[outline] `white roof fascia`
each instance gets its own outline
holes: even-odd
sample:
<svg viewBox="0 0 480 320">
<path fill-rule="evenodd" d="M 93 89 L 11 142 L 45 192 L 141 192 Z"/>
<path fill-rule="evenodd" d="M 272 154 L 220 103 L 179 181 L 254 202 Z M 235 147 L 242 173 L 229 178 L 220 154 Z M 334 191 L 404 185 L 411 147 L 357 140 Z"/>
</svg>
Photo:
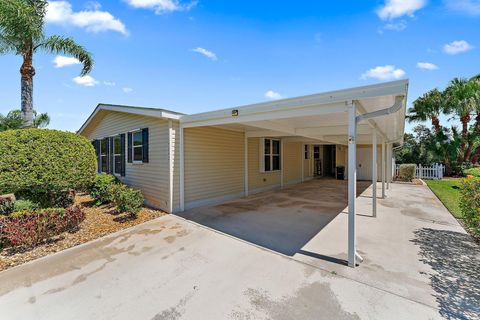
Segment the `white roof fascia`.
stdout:
<svg viewBox="0 0 480 320">
<path fill-rule="evenodd" d="M 82 126 L 76 133 L 80 133 L 84 130 L 99 111 L 103 110 L 119 112 L 146 116 L 159 118 L 164 119 L 179 120 L 182 115 L 170 112 L 165 110 L 159 109 L 146 108 L 138 107 L 120 106 L 107 104 L 98 104 L 94 111 L 88 118 Z"/>
<path fill-rule="evenodd" d="M 180 118 L 180 121 L 184 127 L 209 125 L 250 121 L 267 120 L 269 117 L 261 115 L 273 112 L 278 113 L 292 111 L 290 115 L 285 114 L 285 118 L 293 115 L 297 116 L 310 115 L 314 113 L 310 112 L 300 112 L 300 110 L 315 106 L 316 114 L 346 111 L 345 102 L 382 96 L 392 95 L 405 94 L 408 80 L 400 80 L 391 82 L 335 91 L 299 97 L 249 105 L 190 115 L 185 115 Z M 232 118 L 232 110 L 238 110 L 238 116 Z M 321 110 L 317 107 L 321 104 Z M 341 109 L 345 106 L 345 110 Z"/>
</svg>

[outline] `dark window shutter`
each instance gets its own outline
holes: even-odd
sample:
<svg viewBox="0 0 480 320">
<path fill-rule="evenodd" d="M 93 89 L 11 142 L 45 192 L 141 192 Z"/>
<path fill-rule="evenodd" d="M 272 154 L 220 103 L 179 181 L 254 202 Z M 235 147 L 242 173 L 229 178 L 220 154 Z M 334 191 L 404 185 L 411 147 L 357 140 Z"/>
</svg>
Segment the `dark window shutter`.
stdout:
<svg viewBox="0 0 480 320">
<path fill-rule="evenodd" d="M 91 143 L 93 143 L 95 149 L 97 161 L 97 172 L 100 173 L 101 171 L 100 153 L 100 142 L 99 140 L 95 140 Z"/>
<path fill-rule="evenodd" d="M 113 173 L 114 171 L 114 144 L 113 137 L 109 137 L 108 140 L 109 147 L 108 150 L 108 171 L 109 173 Z"/>
<path fill-rule="evenodd" d="M 125 146 L 126 148 L 125 141 L 125 134 L 121 134 L 120 136 L 121 146 L 121 176 L 125 176 L 125 166 L 126 168 L 125 161 Z"/>
<path fill-rule="evenodd" d="M 132 137 L 132 132 L 128 132 L 128 144 L 127 155 L 128 163 L 132 163 L 132 142 L 133 144 Z"/>
<path fill-rule="evenodd" d="M 144 163 L 148 163 L 149 161 L 149 133 L 148 128 L 144 128 L 143 130 L 142 128 L 142 137 L 143 155 L 142 162 Z"/>
</svg>

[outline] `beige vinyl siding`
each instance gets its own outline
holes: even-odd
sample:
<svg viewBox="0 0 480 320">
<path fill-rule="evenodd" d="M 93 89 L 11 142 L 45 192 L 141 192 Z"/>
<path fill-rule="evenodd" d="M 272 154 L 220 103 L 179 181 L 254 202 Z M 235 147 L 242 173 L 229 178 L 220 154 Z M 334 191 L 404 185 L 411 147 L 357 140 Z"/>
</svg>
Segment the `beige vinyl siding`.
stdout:
<svg viewBox="0 0 480 320">
<path fill-rule="evenodd" d="M 304 179 L 308 179 L 313 177 L 313 145 L 309 144 L 310 156 L 310 158 L 308 159 L 304 159 L 304 152 L 303 150 L 302 157 L 304 164 Z"/>
<path fill-rule="evenodd" d="M 347 148 L 346 146 L 336 145 L 336 166 L 346 166 L 346 158 Z"/>
<path fill-rule="evenodd" d="M 249 188 L 249 192 L 252 193 L 270 188 L 276 187 L 280 187 L 281 179 L 281 175 L 280 171 L 260 173 L 260 138 L 248 138 L 248 172 L 249 176 L 248 180 Z"/>
<path fill-rule="evenodd" d="M 143 192 L 147 205 L 164 210 L 168 210 L 169 187 L 168 134 L 168 121 L 155 118 L 110 111 L 104 112 L 98 120 L 90 124 L 88 129 L 83 134 L 92 140 L 112 136 L 141 128 L 149 128 L 149 163 L 137 164 L 128 163 L 126 158 L 126 164 L 125 177 L 119 177 L 122 182 L 139 189 Z M 128 150 L 128 144 L 126 140 L 126 147 Z"/>
<path fill-rule="evenodd" d="M 284 164 L 283 168 L 284 172 L 284 184 L 292 184 L 301 182 L 302 178 L 302 160 L 304 156 L 303 153 L 303 144 L 300 142 L 284 142 L 283 146 L 284 146 L 283 158 Z"/>
<path fill-rule="evenodd" d="M 185 204 L 186 208 L 218 202 L 243 195 L 244 189 L 244 136 L 243 132 L 234 131 L 213 127 L 200 127 L 196 128 L 184 128 L 184 144 L 185 152 L 184 156 L 185 164 Z"/>
</svg>

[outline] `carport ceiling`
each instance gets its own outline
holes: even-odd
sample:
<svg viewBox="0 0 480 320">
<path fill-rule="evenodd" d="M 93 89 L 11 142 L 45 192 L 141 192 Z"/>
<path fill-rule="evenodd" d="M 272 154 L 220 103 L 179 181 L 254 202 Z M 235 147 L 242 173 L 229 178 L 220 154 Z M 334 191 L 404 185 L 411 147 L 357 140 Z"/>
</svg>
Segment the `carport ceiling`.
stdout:
<svg viewBox="0 0 480 320">
<path fill-rule="evenodd" d="M 397 141 L 403 139 L 408 81 L 403 80 L 319 94 L 250 105 L 191 115 L 182 116 L 180 120 L 184 128 L 202 126 L 220 126 L 228 129 L 244 131 L 250 137 L 266 137 L 271 136 L 284 137 L 297 136 L 315 140 L 320 142 L 346 144 L 348 140 L 348 105 L 355 103 L 359 115 L 389 108 L 394 105 L 397 97 L 403 97 L 402 107 L 394 113 L 359 122 L 357 128 L 357 143 L 371 143 L 374 130 L 380 135 L 380 141 Z"/>
</svg>

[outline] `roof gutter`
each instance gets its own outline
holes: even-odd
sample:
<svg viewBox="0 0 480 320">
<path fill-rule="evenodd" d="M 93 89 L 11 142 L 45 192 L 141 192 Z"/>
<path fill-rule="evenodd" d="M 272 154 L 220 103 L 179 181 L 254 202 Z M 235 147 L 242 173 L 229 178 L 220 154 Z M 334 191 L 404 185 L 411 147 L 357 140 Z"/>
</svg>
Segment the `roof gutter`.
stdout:
<svg viewBox="0 0 480 320">
<path fill-rule="evenodd" d="M 405 96 L 401 95 L 399 95 L 395 97 L 395 102 L 391 107 L 359 115 L 356 118 L 357 123 L 361 121 L 378 117 L 389 115 L 398 112 L 404 105 Z"/>
</svg>

